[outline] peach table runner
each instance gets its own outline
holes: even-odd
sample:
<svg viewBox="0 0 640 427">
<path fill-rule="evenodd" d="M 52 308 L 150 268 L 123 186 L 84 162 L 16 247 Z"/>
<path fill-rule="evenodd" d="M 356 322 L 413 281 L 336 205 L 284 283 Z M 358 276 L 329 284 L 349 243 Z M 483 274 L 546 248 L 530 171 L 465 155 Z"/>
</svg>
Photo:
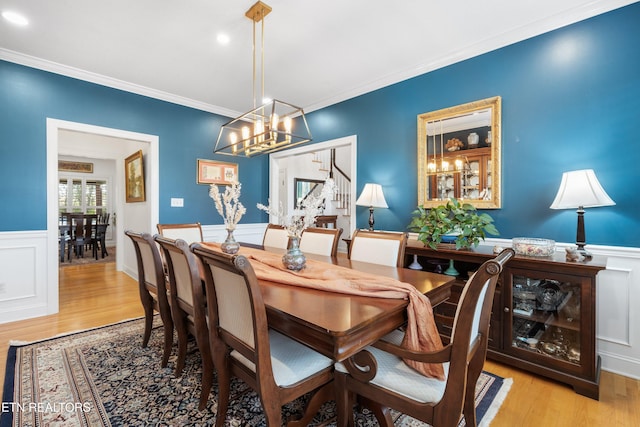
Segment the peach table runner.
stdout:
<svg viewBox="0 0 640 427">
<path fill-rule="evenodd" d="M 298 272 L 287 270 L 282 263 L 282 255 L 254 248 L 241 247 L 240 253 L 249 259 L 258 279 L 291 285 L 361 296 L 397 299 L 408 299 L 407 314 L 408 322 L 402 346 L 410 350 L 419 351 L 435 351 L 442 348 L 442 343 L 434 321 L 430 300 L 410 284 L 388 277 L 371 274 L 319 261 L 307 259 L 305 268 Z M 431 364 L 407 360 L 407 364 L 425 376 L 444 379 L 444 370 L 441 363 Z M 208 242 L 204 245 L 213 249 L 219 249 L 219 244 Z"/>
</svg>

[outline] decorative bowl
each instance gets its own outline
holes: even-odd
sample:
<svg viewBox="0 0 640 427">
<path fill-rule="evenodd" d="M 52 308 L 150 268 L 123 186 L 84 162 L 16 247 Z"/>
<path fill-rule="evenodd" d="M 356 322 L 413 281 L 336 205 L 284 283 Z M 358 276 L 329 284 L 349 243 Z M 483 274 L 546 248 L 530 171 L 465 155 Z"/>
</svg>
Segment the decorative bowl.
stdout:
<svg viewBox="0 0 640 427">
<path fill-rule="evenodd" d="M 555 240 L 536 238 L 512 238 L 512 246 L 516 253 L 516 254 L 530 256 L 537 256 L 542 257 L 551 256 L 555 250 Z"/>
</svg>

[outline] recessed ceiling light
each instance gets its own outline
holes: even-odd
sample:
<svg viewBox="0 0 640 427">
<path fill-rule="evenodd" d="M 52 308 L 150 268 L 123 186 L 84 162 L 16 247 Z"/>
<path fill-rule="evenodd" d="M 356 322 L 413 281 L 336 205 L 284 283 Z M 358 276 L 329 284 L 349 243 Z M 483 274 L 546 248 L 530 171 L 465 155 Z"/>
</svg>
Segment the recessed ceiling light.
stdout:
<svg viewBox="0 0 640 427">
<path fill-rule="evenodd" d="M 228 44 L 230 41 L 230 37 L 226 34 L 221 33 L 217 35 L 217 40 L 219 44 L 224 45 Z"/>
<path fill-rule="evenodd" d="M 8 21 L 16 25 L 21 26 L 25 26 L 29 23 L 25 16 L 22 15 L 18 13 L 10 11 L 5 11 L 2 13 L 2 17 Z"/>
</svg>

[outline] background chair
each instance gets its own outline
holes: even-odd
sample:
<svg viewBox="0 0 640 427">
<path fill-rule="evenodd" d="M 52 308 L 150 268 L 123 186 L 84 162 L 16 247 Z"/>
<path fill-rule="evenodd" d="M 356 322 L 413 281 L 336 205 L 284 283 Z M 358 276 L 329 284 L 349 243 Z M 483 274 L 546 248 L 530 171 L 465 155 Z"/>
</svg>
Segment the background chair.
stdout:
<svg viewBox="0 0 640 427">
<path fill-rule="evenodd" d="M 360 396 L 363 403 L 375 402 L 381 406 L 371 407 L 381 426 L 394 426 L 387 408 L 392 408 L 434 426 L 457 426 L 461 415 L 465 416 L 466 426 L 476 426 L 474 399 L 476 383 L 483 367 L 487 351 L 489 323 L 495 290 L 498 277 L 505 263 L 514 256 L 514 251 L 509 248 L 500 253 L 495 259 L 486 261 L 468 281 L 463 289 L 456 312 L 450 343 L 441 350 L 433 352 L 410 352 L 400 347 L 403 336 L 402 331 L 397 330 L 342 364 L 336 364 L 336 382 L 338 413 L 338 426 L 348 418 L 352 426 L 352 398 L 354 393 Z M 406 365 L 401 359 L 410 359 L 430 363 L 444 363 L 446 380 L 442 381 L 424 376 Z"/>
<path fill-rule="evenodd" d="M 157 224 L 157 228 L 160 235 L 174 240 L 179 239 L 185 240 L 189 244 L 196 242 L 203 242 L 203 237 L 202 228 L 200 223 L 182 223 L 180 224 Z"/>
<path fill-rule="evenodd" d="M 159 312 L 164 327 L 164 345 L 161 366 L 166 367 L 170 355 L 173 342 L 173 323 L 167 293 L 166 280 L 160 255 L 159 250 L 152 236 L 147 233 L 138 233 L 127 229 L 124 233 L 131 238 L 136 254 L 138 269 L 138 281 L 141 300 L 145 314 L 145 327 L 142 346 L 146 347 L 150 337 L 153 321 L 153 315 L 154 309 Z"/>
<path fill-rule="evenodd" d="M 106 234 L 109 223 L 102 223 L 98 222 L 95 226 L 95 228 L 92 246 L 93 256 L 97 261 L 98 257 L 98 249 L 100 249 L 101 254 L 102 258 L 108 256 L 108 252 L 106 248 Z"/>
<path fill-rule="evenodd" d="M 263 239 L 263 246 L 276 248 L 287 249 L 288 247 L 289 237 L 286 230 L 283 226 L 269 223 L 265 231 Z"/>
<path fill-rule="evenodd" d="M 259 285 L 253 269 L 247 259 L 241 255 L 228 255 L 205 248 L 198 244 L 193 244 L 192 249 L 201 260 L 204 267 L 207 304 L 210 322 L 210 341 L 218 375 L 219 392 L 216 426 L 224 426 L 229 400 L 231 374 L 236 375 L 259 393 L 268 427 L 281 427 L 281 409 L 282 405 L 308 393 L 326 386 L 323 390 L 328 390 L 333 377 L 332 360 L 290 338 L 268 328 L 266 311 Z M 318 391 L 310 401 L 308 414 L 312 417 L 320 405 L 324 393 Z M 301 420 L 299 425 L 308 425 L 308 420 Z"/>
<path fill-rule="evenodd" d="M 404 261 L 404 254 L 407 242 L 407 233 L 373 231 L 363 230 L 359 229 L 353 234 L 351 243 L 349 249 L 349 258 L 354 261 L 359 261 L 389 266 L 403 267 Z"/>
<path fill-rule="evenodd" d="M 68 243 L 67 252 L 68 258 L 70 261 L 72 249 L 75 257 L 84 257 L 84 252 L 85 246 L 92 244 L 93 223 L 96 221 L 97 215 L 93 214 L 81 214 L 71 214 L 67 216 L 68 220 L 71 225 L 71 238 Z"/>
<path fill-rule="evenodd" d="M 335 229 L 309 227 L 303 231 L 300 242 L 300 250 L 304 253 L 310 253 L 327 256 L 335 257 L 337 254 L 338 245 L 340 236 L 343 230 L 341 228 Z"/>
<path fill-rule="evenodd" d="M 59 223 L 59 253 L 60 263 L 64 262 L 65 255 L 67 246 L 71 240 L 71 232 L 69 224 L 65 224 Z"/>
<path fill-rule="evenodd" d="M 202 361 L 202 377 L 199 410 L 205 409 L 213 381 L 213 361 L 210 349 L 206 303 L 201 276 L 200 263 L 183 239 L 173 239 L 156 235 L 155 240 L 162 248 L 167 265 L 169 284 L 169 294 L 171 310 L 178 337 L 178 358 L 176 364 L 176 376 L 180 376 L 184 367 L 189 333 L 195 337 Z"/>
</svg>

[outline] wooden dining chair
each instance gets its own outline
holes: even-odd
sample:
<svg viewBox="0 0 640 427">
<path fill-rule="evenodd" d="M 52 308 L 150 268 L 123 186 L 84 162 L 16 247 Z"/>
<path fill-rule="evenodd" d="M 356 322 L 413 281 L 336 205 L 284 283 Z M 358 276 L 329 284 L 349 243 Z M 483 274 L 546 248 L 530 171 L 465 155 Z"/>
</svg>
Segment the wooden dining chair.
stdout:
<svg viewBox="0 0 640 427">
<path fill-rule="evenodd" d="M 185 240 L 189 244 L 196 242 L 203 242 L 203 235 L 202 228 L 200 223 L 178 223 L 176 224 L 157 224 L 158 233 L 163 236 L 174 240 L 179 239 Z"/>
<path fill-rule="evenodd" d="M 263 239 L 263 247 L 270 247 L 284 249 L 288 249 L 289 236 L 284 226 L 269 223 L 266 228 Z"/>
<path fill-rule="evenodd" d="M 349 249 L 349 258 L 354 261 L 359 261 L 389 266 L 403 267 L 404 261 L 404 254 L 407 242 L 407 234 L 399 232 L 371 231 L 359 229 L 354 232 Z"/>
<path fill-rule="evenodd" d="M 317 391 L 308 403 L 308 413 L 311 419 L 326 396 L 326 392 L 330 392 L 333 375 L 332 360 L 302 344 L 273 330 L 268 327 L 266 309 L 256 275 L 247 258 L 242 255 L 229 255 L 206 248 L 198 244 L 192 244 L 192 250 L 202 261 L 204 273 L 209 317 L 211 352 L 214 356 L 219 386 L 216 426 L 220 427 L 224 425 L 229 402 L 231 375 L 235 375 L 258 392 L 265 414 L 267 427 L 280 427 L 282 420 L 281 408 L 284 404 L 310 392 Z M 299 425 L 308 425 L 309 419 L 295 421 Z"/>
<path fill-rule="evenodd" d="M 370 406 L 381 426 L 394 426 L 388 409 L 392 408 L 436 427 L 457 426 L 462 414 L 467 426 L 476 426 L 474 398 L 476 383 L 484 365 L 487 349 L 489 323 L 497 280 L 503 267 L 514 255 L 514 251 L 509 247 L 493 259 L 485 262 L 467 282 L 462 291 L 455 315 L 451 340 L 442 350 L 431 352 L 419 352 L 409 351 L 401 347 L 403 332 L 397 328 L 381 340 L 342 363 L 336 364 L 336 384 L 338 416 L 338 425 L 353 425 L 353 414 L 352 407 L 354 395 L 358 395 L 361 403 Z M 446 379 L 442 380 L 426 377 L 406 365 L 403 360 L 409 359 L 429 363 L 444 363 Z"/>
<path fill-rule="evenodd" d="M 164 337 L 164 345 L 161 366 L 166 367 L 170 355 L 173 342 L 173 323 L 167 293 L 167 285 L 159 250 L 152 236 L 147 233 L 140 233 L 128 230 L 124 234 L 129 236 L 134 246 L 137 261 L 139 290 L 141 300 L 145 314 L 145 326 L 142 346 L 147 347 L 153 324 L 154 310 L 158 312 L 163 323 Z"/>
<path fill-rule="evenodd" d="M 171 311 L 178 337 L 178 355 L 175 372 L 177 377 L 181 375 L 185 364 L 189 334 L 195 337 L 196 343 L 201 354 L 202 364 L 202 376 L 199 409 L 203 410 L 206 406 L 213 381 L 213 361 L 210 349 L 206 303 L 201 276 L 200 262 L 191 251 L 186 241 L 182 239 L 173 239 L 157 235 L 154 240 L 161 246 L 166 262 L 169 281 L 169 296 Z"/>
<path fill-rule="evenodd" d="M 310 253 L 327 256 L 335 257 L 337 254 L 339 239 L 343 230 L 340 228 L 336 229 L 309 227 L 303 231 L 300 241 L 300 250 L 304 253 Z"/>
<path fill-rule="evenodd" d="M 86 245 L 90 244 L 91 236 L 91 228 L 87 228 L 87 223 L 90 224 L 91 218 L 81 213 L 75 213 L 68 216 L 71 226 L 71 238 L 68 244 L 67 250 L 68 260 L 71 261 L 71 254 L 78 258 L 84 258 L 84 250 Z"/>
</svg>

